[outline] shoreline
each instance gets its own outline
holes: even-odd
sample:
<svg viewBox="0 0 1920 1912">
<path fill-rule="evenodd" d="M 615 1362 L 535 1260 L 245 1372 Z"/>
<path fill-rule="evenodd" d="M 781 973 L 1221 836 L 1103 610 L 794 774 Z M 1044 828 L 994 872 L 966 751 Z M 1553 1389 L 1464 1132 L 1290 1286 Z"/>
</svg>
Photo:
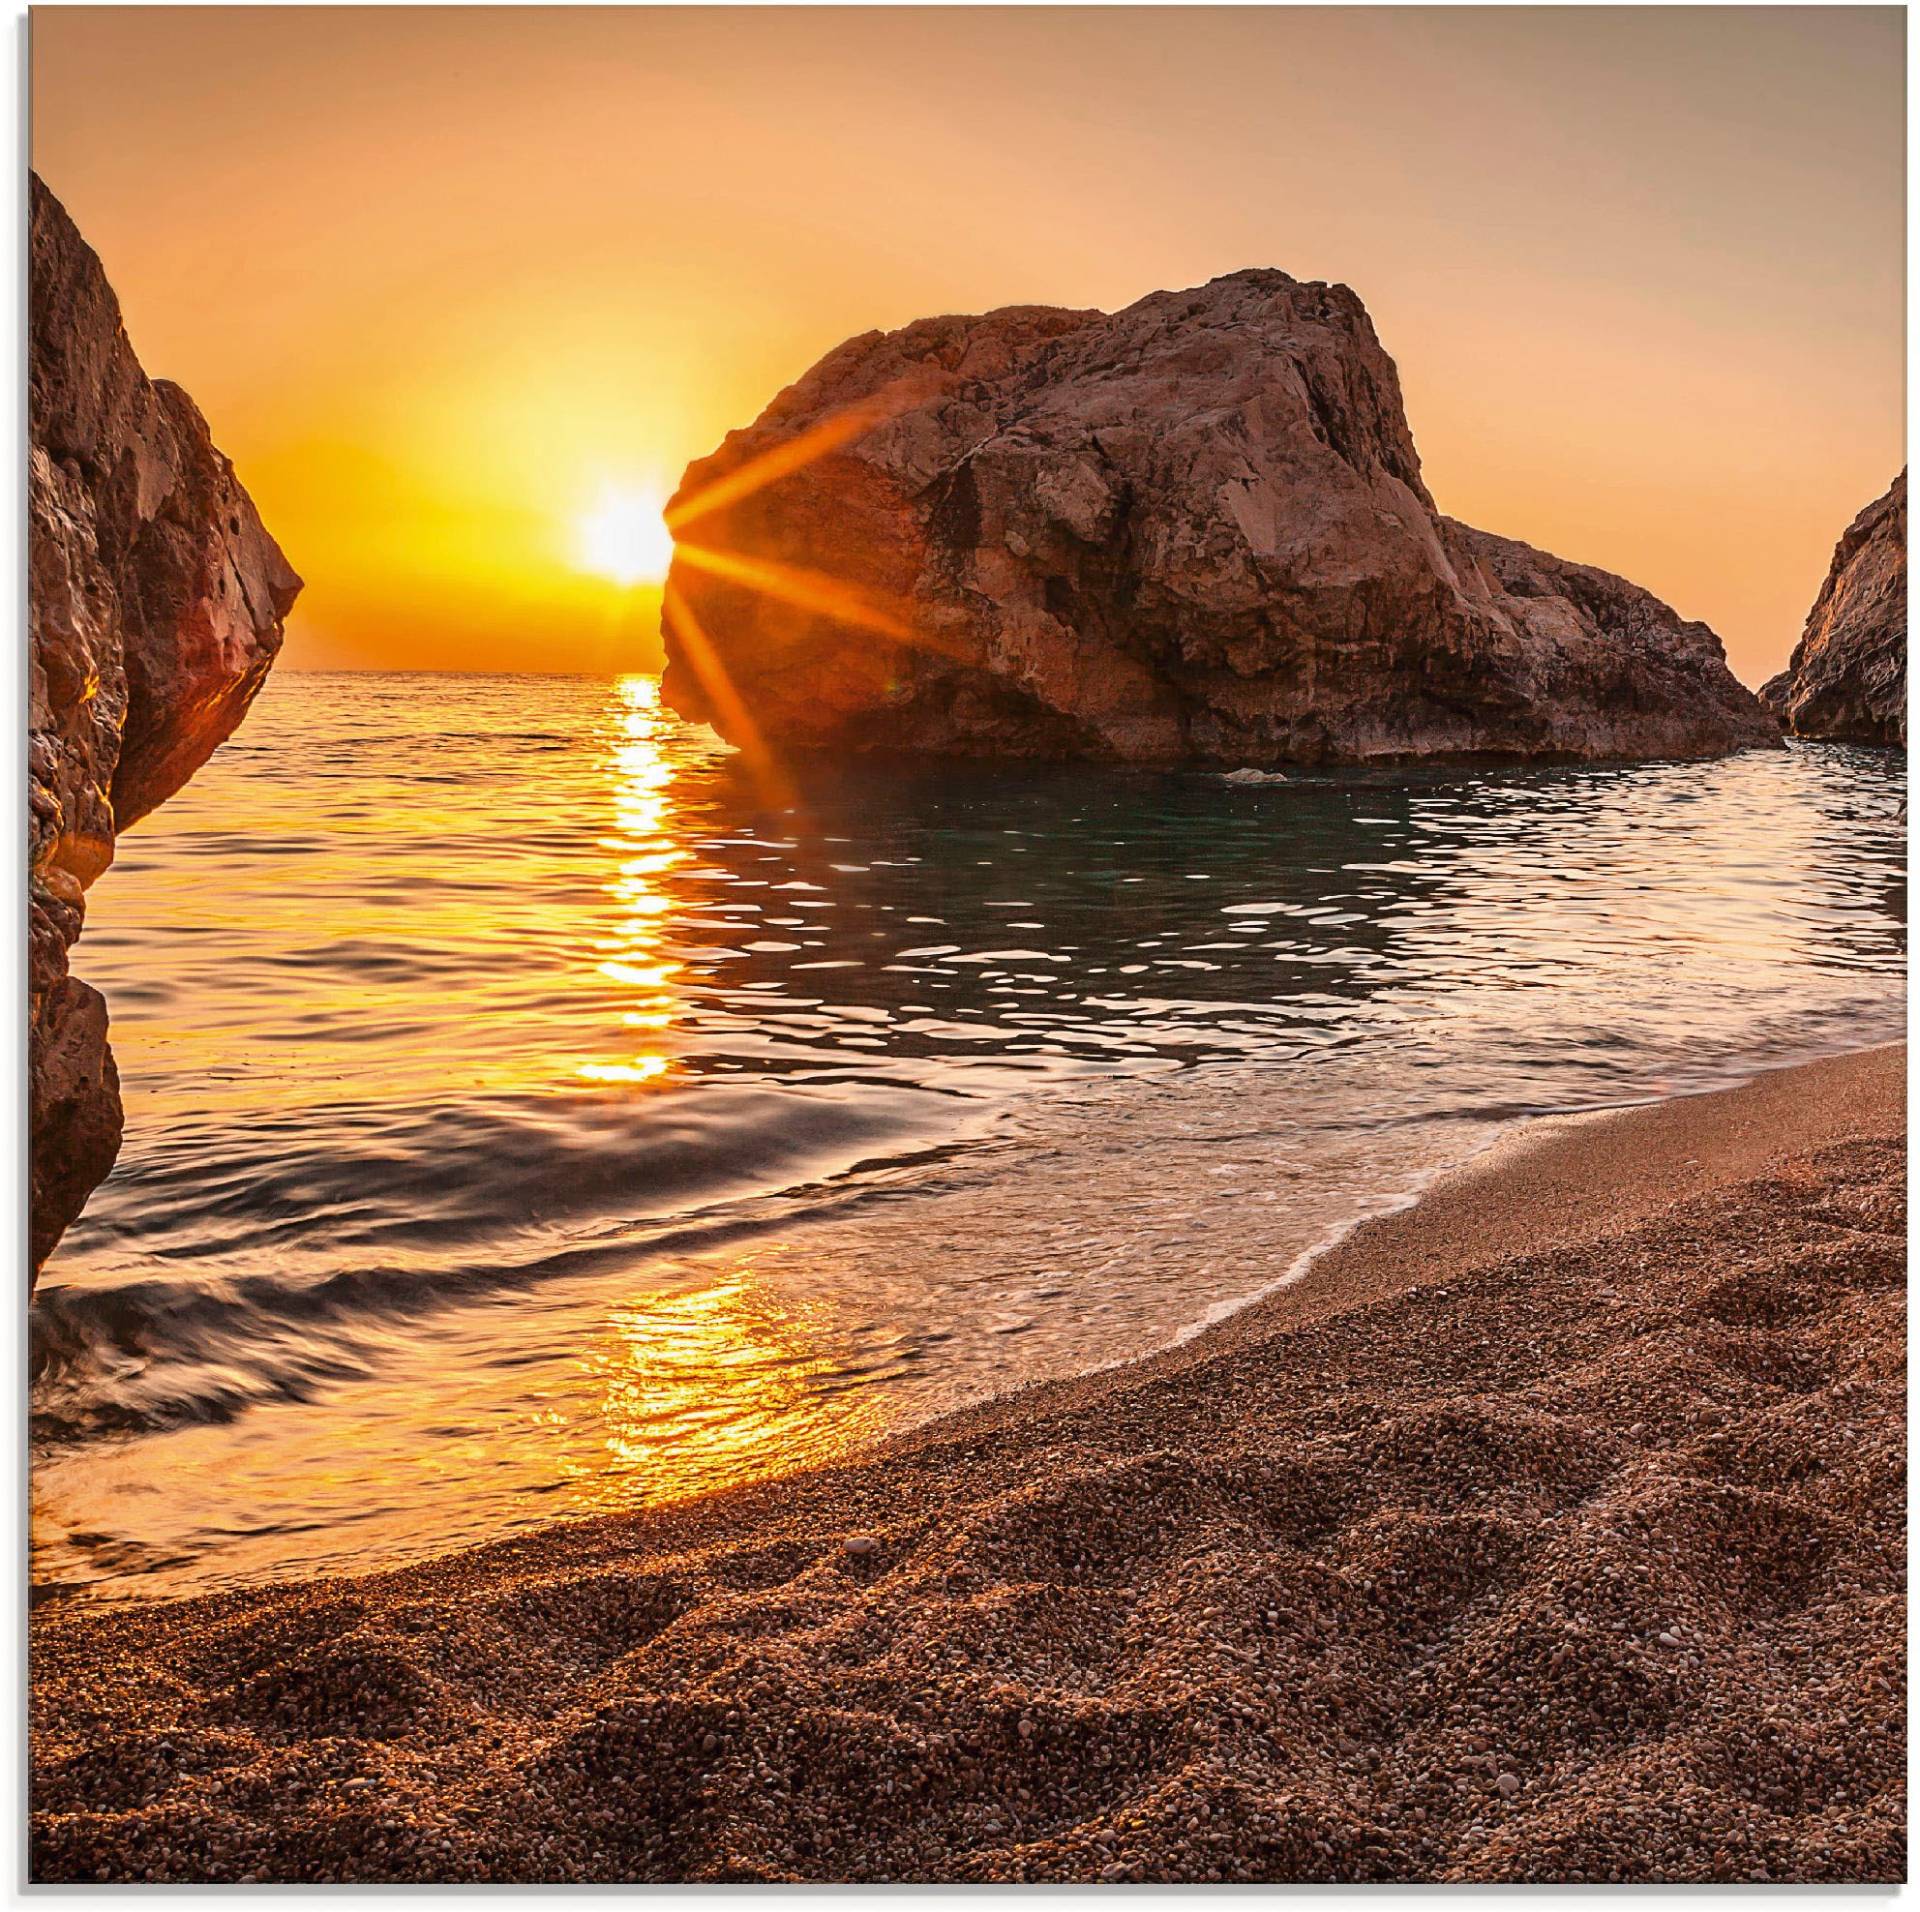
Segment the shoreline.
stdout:
<svg viewBox="0 0 1920 1912">
<path fill-rule="evenodd" d="M 1772 1125 L 1799 1126 L 1797 1147 L 1809 1149 L 1905 1130 L 1905 1044 L 1885 1042 L 1764 1066 L 1734 1083 L 1611 1107 L 1520 1117 L 1465 1156 L 1431 1171 L 1414 1190 L 1342 1223 L 1273 1282 L 1195 1321 L 1164 1346 L 1120 1362 L 1031 1382 L 876 1441 L 866 1458 L 911 1446 L 947 1427 L 992 1425 L 1056 1392 L 1079 1399 L 1109 1383 L 1181 1370 L 1251 1338 L 1404 1292 L 1415 1280 L 1395 1281 L 1388 1270 L 1438 1255 L 1456 1273 L 1469 1262 L 1569 1246 L 1611 1226 L 1644 1219 L 1662 1205 L 1702 1195 L 1758 1173 L 1781 1149 L 1768 1137 Z M 1727 1129 L 1711 1152 L 1691 1161 L 1664 1159 L 1658 1177 L 1646 1173 L 1639 1138 L 1644 1130 L 1655 1144 L 1691 1127 L 1697 1105 L 1727 1112 Z M 1541 1229 L 1540 1202 L 1559 1225 Z M 1612 1194 L 1604 1204 L 1594 1199 L 1609 1176 Z"/>
<path fill-rule="evenodd" d="M 1904 1128 L 1904 1043 L 1896 1041 L 1765 1066 L 1728 1086 L 1682 1092 L 1619 1106 L 1527 1117 L 1427 1181 L 1407 1201 L 1360 1219 L 1308 1259 L 1299 1274 L 1247 1305 L 1255 1308 L 1297 1287 L 1303 1306 L 1379 1289 L 1362 1271 L 1391 1252 L 1444 1253 L 1455 1269 L 1467 1258 L 1562 1247 L 1757 1173 L 1779 1151 L 1775 1133 L 1794 1126 L 1796 1149 L 1818 1148 Z M 1694 1157 L 1661 1156 L 1657 1176 L 1646 1173 L 1647 1154 L 1690 1133 L 1700 1143 L 1694 1104 L 1709 1104 L 1706 1152 Z M 1208 1326 L 1224 1328 L 1244 1307 Z M 1542 1230 L 1542 1209 L 1554 1222 Z M 1596 1183 L 1609 1191 L 1602 1205 Z"/>
<path fill-rule="evenodd" d="M 1682 1090 L 1609 1106 L 1531 1114 L 1504 1126 L 1464 1157 L 1439 1167 L 1403 1196 L 1344 1224 L 1305 1254 L 1273 1284 L 1202 1318 L 1169 1345 L 1175 1347 L 1208 1334 L 1280 1292 L 1312 1280 L 1323 1262 L 1343 1249 L 1362 1230 L 1414 1208 L 1455 1182 L 1467 1183 L 1514 1163 L 1523 1155 L 1562 1139 L 1583 1135 L 1589 1126 L 1695 1099 L 1752 1090 L 1770 1078 L 1811 1070 L 1817 1075 L 1827 1066 L 1886 1051 L 1903 1051 L 1904 1043 L 1878 1041 L 1855 1048 L 1827 1050 L 1759 1065 L 1737 1080 L 1706 1088 Z M 1871 1115 L 1874 1122 L 1892 1117 L 1882 1092 Z M 1849 1110 L 1847 1133 L 1855 1132 L 1861 1111 Z M 1871 1133 L 1871 1123 L 1857 1132 Z M 1694 1193 L 1704 1184 L 1695 1179 Z"/>
<path fill-rule="evenodd" d="M 1320 1254 L 1301 1278 L 1146 1360 L 1025 1388 L 901 1434 L 850 1462 L 643 1512 L 570 1522 L 368 1578 L 300 1582 L 163 1603 L 53 1609 L 32 1619 L 35 1879 L 1123 1879 L 1885 1879 L 1904 1870 L 1903 1305 L 1904 1046 L 1894 1045 L 1764 1073 L 1735 1088 L 1525 1126 Z"/>
</svg>

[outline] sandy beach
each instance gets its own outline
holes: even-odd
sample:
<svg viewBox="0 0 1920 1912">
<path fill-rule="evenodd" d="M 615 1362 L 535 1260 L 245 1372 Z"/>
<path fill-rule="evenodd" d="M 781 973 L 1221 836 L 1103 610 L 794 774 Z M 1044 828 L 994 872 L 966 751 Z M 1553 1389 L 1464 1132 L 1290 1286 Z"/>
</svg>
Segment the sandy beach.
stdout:
<svg viewBox="0 0 1920 1912">
<path fill-rule="evenodd" d="M 1886 1048 L 1767 1075 L 1738 1090 L 1535 1127 L 1322 1257 L 1305 1279 L 1153 1361 L 1011 1395 L 842 1466 L 643 1514 L 573 1524 L 400 1572 L 145 1607 L 48 1609 L 32 1624 L 32 1874 L 36 1880 L 1441 1880 L 1898 1881 L 1905 1873 L 1904 1049 Z"/>
</svg>

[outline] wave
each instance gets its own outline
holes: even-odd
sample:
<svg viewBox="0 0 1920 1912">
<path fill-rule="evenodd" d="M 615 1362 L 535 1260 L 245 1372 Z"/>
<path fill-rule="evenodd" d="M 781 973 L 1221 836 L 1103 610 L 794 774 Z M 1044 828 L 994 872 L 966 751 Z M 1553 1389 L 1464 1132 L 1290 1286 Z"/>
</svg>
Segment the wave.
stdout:
<svg viewBox="0 0 1920 1912">
<path fill-rule="evenodd" d="M 290 1171 L 300 1187 L 275 1195 L 249 1179 L 247 1162 L 228 1163 L 222 1182 L 229 1195 L 244 1186 L 244 1225 L 207 1247 L 207 1207 L 220 1205 L 222 1189 L 204 1190 L 200 1213 L 177 1217 L 199 1240 L 198 1251 L 161 1264 L 194 1270 L 104 1283 L 46 1283 L 34 1297 L 30 1359 L 30 1437 L 37 1446 L 231 1420 L 254 1405 L 312 1400 L 323 1388 L 377 1373 L 388 1331 L 447 1309 L 483 1305 L 544 1284 L 630 1271 L 646 1262 L 710 1252 L 770 1230 L 840 1217 L 863 1205 L 901 1198 L 957 1164 L 978 1172 L 981 1134 L 905 1145 L 879 1112 L 823 1107 L 805 1135 L 769 1136 L 769 1121 L 791 1131 L 792 1106 L 760 1110 L 761 1125 L 725 1123 L 722 1149 L 683 1139 L 679 1172 L 649 1185 L 660 1212 L 636 1219 L 606 1207 L 609 1194 L 633 1192 L 585 1137 L 502 1116 L 463 1119 L 462 1147 L 507 1158 L 481 1204 L 457 1161 L 348 1156 Z M 333 1214 L 406 1239 L 410 1262 L 340 1265 L 339 1236 L 330 1237 L 329 1267 L 316 1273 L 229 1272 L 222 1264 L 260 1258 L 263 1209 L 303 1239 L 312 1227 L 317 1197 Z M 407 1192 L 395 1183 L 457 1187 L 453 1214 L 396 1213 Z M 744 1176 L 759 1188 L 689 1203 L 689 1190 Z M 597 1172 L 572 1178 L 565 1218 L 556 1215 L 551 1190 L 581 1160 Z M 471 1235 L 490 1245 L 485 1258 L 437 1253 Z M 536 1187 L 549 1199 L 537 1222 L 529 1218 L 524 1199 Z M 643 1154 L 656 1168 L 675 1152 L 656 1140 Z M 775 1171 L 809 1164 L 822 1172 L 783 1182 Z M 503 1133 L 522 1146 L 502 1149 Z"/>
</svg>

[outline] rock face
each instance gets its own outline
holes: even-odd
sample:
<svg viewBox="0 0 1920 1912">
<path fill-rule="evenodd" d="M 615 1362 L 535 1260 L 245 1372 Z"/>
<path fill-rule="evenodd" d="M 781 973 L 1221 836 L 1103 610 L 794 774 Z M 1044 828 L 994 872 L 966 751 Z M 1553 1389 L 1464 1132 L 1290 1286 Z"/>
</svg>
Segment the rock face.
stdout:
<svg viewBox="0 0 1920 1912">
<path fill-rule="evenodd" d="M 1907 563 L 1906 473 L 1904 469 L 1888 491 L 1858 514 L 1837 545 L 1829 572 L 1786 670 L 1764 685 L 1760 694 L 1788 730 L 1801 737 L 1905 747 L 1906 738 Z"/>
<path fill-rule="evenodd" d="M 735 738 L 789 747 L 1256 766 L 1492 754 L 1578 758 L 1703 755 L 1778 742 L 1778 726 L 1728 671 L 1719 639 L 1637 586 L 1441 517 L 1425 488 L 1393 365 L 1352 291 L 1257 269 L 1144 300 L 1116 314 L 1031 307 L 932 320 L 849 340 L 687 473 L 670 513 L 678 542 L 667 602 L 667 701 Z"/>
<path fill-rule="evenodd" d="M 189 398 L 175 386 L 146 378 L 123 331 L 118 305 L 97 258 L 38 177 L 30 180 L 29 803 L 31 1250 L 34 1273 L 112 1164 L 120 1142 L 121 1111 L 102 998 L 68 972 L 68 950 L 81 932 L 85 890 L 112 861 L 118 832 L 173 794 L 240 721 L 276 654 L 299 584 Z"/>
</svg>

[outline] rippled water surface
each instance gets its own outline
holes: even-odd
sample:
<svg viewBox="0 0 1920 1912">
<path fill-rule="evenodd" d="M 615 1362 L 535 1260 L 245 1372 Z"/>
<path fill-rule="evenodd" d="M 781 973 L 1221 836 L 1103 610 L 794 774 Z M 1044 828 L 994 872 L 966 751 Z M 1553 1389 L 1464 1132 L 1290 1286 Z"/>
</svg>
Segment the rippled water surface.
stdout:
<svg viewBox="0 0 1920 1912">
<path fill-rule="evenodd" d="M 1145 1352 L 1274 1281 L 1333 1230 L 1405 1193 L 1518 1117 L 1713 1086 L 1777 1062 L 1896 1037 L 1903 1017 L 1904 761 L 1888 754 L 1810 746 L 1699 765 L 1298 775 L 1280 783 L 1078 769 L 789 770 L 778 785 L 658 707 L 653 680 L 275 676 L 242 730 L 178 799 L 131 833 L 94 895 L 76 968 L 108 994 L 129 1119 L 122 1161 L 47 1269 L 34 1312 L 33 1518 L 38 1589 L 140 1595 L 391 1562 L 555 1517 L 634 1505 L 816 1460 L 989 1391 Z"/>
</svg>

